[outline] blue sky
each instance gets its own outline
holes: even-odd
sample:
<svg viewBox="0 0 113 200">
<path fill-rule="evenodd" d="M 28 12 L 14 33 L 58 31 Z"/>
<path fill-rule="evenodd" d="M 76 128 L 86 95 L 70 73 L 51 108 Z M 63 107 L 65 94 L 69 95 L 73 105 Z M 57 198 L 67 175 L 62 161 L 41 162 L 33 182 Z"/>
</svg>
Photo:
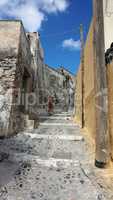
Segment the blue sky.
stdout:
<svg viewBox="0 0 113 200">
<path fill-rule="evenodd" d="M 82 0 L 72 0 L 70 5 L 66 11 L 62 13 L 56 15 L 52 15 L 48 16 L 48 20 L 42 26 L 42 30 L 40 31 L 41 35 L 41 39 L 43 46 L 45 50 L 45 62 L 50 65 L 58 67 L 57 66 L 61 65 L 65 66 L 74 73 L 77 71 L 80 61 L 80 50 L 78 49 L 62 48 L 62 42 L 65 40 L 72 38 L 72 39 L 77 41 L 80 39 L 79 30 L 80 23 L 82 23 L 84 27 L 84 37 L 85 39 L 89 28 L 89 27 L 92 15 L 92 5 L 91 0 L 86 0 L 84 5 Z"/>
<path fill-rule="evenodd" d="M 64 66 L 68 69 L 74 73 L 77 71 L 80 61 L 80 42 L 79 27 L 82 22 L 84 29 L 84 38 L 86 38 L 90 23 L 92 15 L 92 0 L 84 0 L 86 1 L 80 0 L 0 0 L 0 19 L 22 19 L 23 23 L 26 30 L 31 32 L 35 31 L 40 32 L 42 44 L 45 54 L 45 63 L 53 67 Z"/>
</svg>

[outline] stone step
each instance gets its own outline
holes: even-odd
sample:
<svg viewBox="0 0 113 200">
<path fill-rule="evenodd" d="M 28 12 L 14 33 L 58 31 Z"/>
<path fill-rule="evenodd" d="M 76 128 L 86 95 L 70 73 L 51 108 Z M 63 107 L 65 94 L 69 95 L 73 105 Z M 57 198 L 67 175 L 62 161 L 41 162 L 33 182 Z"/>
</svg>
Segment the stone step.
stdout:
<svg viewBox="0 0 113 200">
<path fill-rule="evenodd" d="M 69 117 L 63 116 L 42 116 L 40 117 L 39 118 L 39 119 L 43 119 L 52 120 L 68 120 L 66 119 L 70 120 L 71 120 L 71 119 L 70 115 Z"/>
<path fill-rule="evenodd" d="M 51 123 L 47 122 L 48 123 L 44 122 L 42 123 L 41 121 L 40 126 L 56 126 L 57 128 L 57 126 L 70 127 L 76 127 L 76 124 L 72 123 L 53 123 L 49 122 Z"/>
<path fill-rule="evenodd" d="M 34 138 L 39 139 L 45 139 L 54 140 L 58 139 L 60 140 L 75 141 L 83 141 L 84 140 L 83 136 L 79 135 L 50 135 L 46 134 L 48 135 L 44 134 L 39 134 L 27 132 L 24 132 L 24 134 L 30 136 L 33 140 Z"/>
<path fill-rule="evenodd" d="M 61 168 L 59 169 L 63 168 L 67 168 L 71 166 L 76 167 L 74 166 L 79 166 L 79 160 L 67 159 L 63 158 L 65 159 L 61 158 L 63 159 L 55 158 L 51 157 L 46 159 L 45 157 L 45 159 L 38 156 L 31 155 L 27 155 L 27 156 L 23 153 L 17 153 L 10 155 L 9 160 L 9 161 L 13 162 L 17 161 L 15 162 L 29 162 L 34 161 L 39 165 L 43 167 L 46 166 L 44 167 L 48 167 Z"/>
</svg>

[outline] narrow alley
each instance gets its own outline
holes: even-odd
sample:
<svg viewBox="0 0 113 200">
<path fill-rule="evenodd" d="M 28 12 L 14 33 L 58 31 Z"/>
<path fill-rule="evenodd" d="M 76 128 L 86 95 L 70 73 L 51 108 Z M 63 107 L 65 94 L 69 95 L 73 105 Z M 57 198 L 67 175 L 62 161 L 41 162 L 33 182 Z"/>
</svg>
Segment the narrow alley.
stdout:
<svg viewBox="0 0 113 200">
<path fill-rule="evenodd" d="M 16 136 L 2 140 L 0 140 L 0 150 L 1 154 L 0 161 L 0 200 L 30 200 L 34 199 L 39 200 L 105 200 L 113 200 L 113 194 L 112 190 L 113 184 L 109 184 L 109 180 L 113 181 L 113 171 L 110 171 L 110 169 L 99 169 L 94 166 L 94 153 L 86 141 L 85 136 L 83 136 L 79 125 L 75 124 L 72 119 L 70 113 L 62 112 L 62 113 L 47 117 L 48 116 L 40 116 L 40 124 L 38 129 L 30 130 L 26 130 L 23 134 L 21 133 Z M 111 173 L 112 175 L 108 177 L 108 173 Z M 107 183 L 111 186 L 108 188 Z"/>
<path fill-rule="evenodd" d="M 77 1 L 73 0 L 1 0 L 0 3 L 0 200 L 113 200 L 113 3 L 109 0 L 86 0 L 84 4 L 82 0 Z"/>
</svg>

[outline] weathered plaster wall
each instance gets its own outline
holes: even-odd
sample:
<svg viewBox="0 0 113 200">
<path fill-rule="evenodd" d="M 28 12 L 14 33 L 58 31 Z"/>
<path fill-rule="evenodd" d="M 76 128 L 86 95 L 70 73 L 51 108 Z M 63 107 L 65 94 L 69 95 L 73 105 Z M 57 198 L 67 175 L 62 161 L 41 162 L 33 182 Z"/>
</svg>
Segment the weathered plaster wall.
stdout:
<svg viewBox="0 0 113 200">
<path fill-rule="evenodd" d="M 41 44 L 40 37 L 38 34 L 37 41 L 38 46 L 37 51 L 37 64 L 38 68 L 37 72 L 38 78 L 38 86 L 37 90 L 39 91 L 39 104 L 42 108 L 44 104 L 45 90 L 45 71 L 44 56 L 44 51 Z"/>
<path fill-rule="evenodd" d="M 10 127 L 8 133 L 11 132 L 11 134 L 13 134 L 17 133 L 23 129 L 24 129 L 26 122 L 26 117 L 27 113 L 29 116 L 29 108 L 27 104 L 26 106 L 26 97 L 25 95 L 29 94 L 32 90 L 33 73 L 33 69 L 31 67 L 31 55 L 29 42 L 26 36 L 24 28 L 21 22 L 17 22 L 20 24 L 19 35 L 18 53 L 17 57 L 16 66 L 15 76 L 14 87 L 15 88 L 13 94 L 13 104 L 11 109 L 10 118 Z M 22 99 L 25 98 L 25 100 Z M 17 102 L 18 99 L 18 104 Z"/>
<path fill-rule="evenodd" d="M 27 33 L 27 38 L 29 42 L 29 48 L 31 52 L 31 61 L 32 77 L 32 88 L 30 92 L 34 95 L 34 105 L 29 106 L 29 117 L 32 121 L 33 120 L 37 119 L 38 115 L 38 110 L 39 94 L 39 86 L 38 81 L 39 83 L 38 67 L 38 59 L 39 59 L 38 55 L 37 51 L 38 53 L 38 34 L 34 32 L 35 33 Z"/>
<path fill-rule="evenodd" d="M 107 1 L 101 0 L 103 1 L 94 0 L 94 15 L 93 22 L 90 27 L 85 46 L 84 51 L 84 105 L 85 105 L 84 109 L 85 123 L 84 125 L 87 129 L 90 136 L 95 139 L 96 159 L 96 165 L 102 167 L 101 164 L 106 165 L 104 164 L 109 162 L 109 148 L 111 151 L 112 157 L 113 159 L 113 100 L 113 62 L 107 66 L 107 71 L 106 73 L 105 58 L 105 52 L 110 46 L 113 41 L 113 25 L 112 27 L 113 15 L 111 1 Z M 82 112 L 80 107 L 76 107 L 76 115 L 80 117 L 81 111 Z M 77 75 L 77 80 L 79 86 L 80 83 L 80 69 Z M 110 57 L 112 58 L 112 51 Z M 105 80 L 107 76 L 107 81 Z M 110 135 L 110 140 L 109 139 Z"/>
<path fill-rule="evenodd" d="M 91 24 L 87 38 L 84 50 L 84 121 L 85 119 L 84 124 L 85 126 L 89 132 L 90 136 L 94 138 L 95 136 L 96 128 L 95 121 L 96 123 L 95 112 L 95 100 L 94 81 L 94 64 L 93 43 L 93 23 L 91 23 Z M 79 70 L 77 74 L 76 83 L 76 89 L 75 108 L 76 118 L 80 123 L 81 125 L 82 121 L 82 75 L 81 66 L 80 64 Z"/>
<path fill-rule="evenodd" d="M 20 32 L 20 26 L 21 26 L 19 21 L 0 21 L 0 42 L 1 40 L 0 45 L 0 59 L 12 57 L 16 57 L 18 53 L 19 40 Z"/>
<path fill-rule="evenodd" d="M 82 76 L 81 65 L 80 65 L 76 78 L 76 83 L 75 98 L 75 115 L 77 122 L 79 122 L 81 126 L 82 122 Z"/>
<path fill-rule="evenodd" d="M 31 107 L 31 111 L 33 111 L 31 115 L 30 114 L 30 119 L 32 119 L 36 120 L 38 117 L 38 113 L 40 113 L 43 109 L 44 104 L 45 90 L 45 73 L 44 56 L 44 52 L 42 46 L 41 48 L 41 43 L 39 34 L 36 32 L 32 32 L 34 33 L 27 33 L 27 36 L 29 40 L 30 46 L 32 57 L 32 61 L 31 65 L 34 73 L 33 74 L 33 80 L 34 78 L 33 85 L 33 91 L 36 96 L 36 103 L 35 105 Z"/>
<path fill-rule="evenodd" d="M 93 21 L 90 26 L 89 32 L 87 38 L 84 53 L 84 108 L 85 122 L 85 126 L 88 130 L 90 134 L 94 137 L 95 137 L 96 131 L 96 126 L 95 109 L 95 91 L 94 86 L 94 57 L 93 40 Z"/>
<path fill-rule="evenodd" d="M 19 49 L 18 54 L 18 58 L 20 62 L 19 65 L 21 62 L 22 68 L 21 70 L 24 70 L 24 66 L 31 77 L 33 74 L 33 69 L 31 65 L 31 54 L 29 41 L 27 37 L 26 38 L 26 34 L 23 26 L 21 23 L 20 30 L 20 34 L 19 47 L 18 47 Z M 21 67 L 20 65 L 19 67 Z"/>
</svg>

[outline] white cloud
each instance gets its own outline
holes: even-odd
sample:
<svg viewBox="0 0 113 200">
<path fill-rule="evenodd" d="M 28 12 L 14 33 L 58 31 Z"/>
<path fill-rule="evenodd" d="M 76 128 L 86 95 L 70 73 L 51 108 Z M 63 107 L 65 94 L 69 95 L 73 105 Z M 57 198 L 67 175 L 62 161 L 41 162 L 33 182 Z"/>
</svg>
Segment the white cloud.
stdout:
<svg viewBox="0 0 113 200">
<path fill-rule="evenodd" d="M 60 12 L 62 12 L 66 10 L 69 4 L 67 0 L 43 0 L 41 1 L 42 7 L 42 9 L 49 13 L 54 13 L 55 11 L 55 13 L 59 11 Z"/>
<path fill-rule="evenodd" d="M 9 0 L 0 0 L 0 6 L 4 6 L 5 4 L 9 2 Z"/>
<path fill-rule="evenodd" d="M 69 49 L 70 50 L 80 50 L 81 46 L 81 44 L 80 40 L 78 40 L 76 41 L 71 38 L 70 39 L 64 40 L 62 43 L 62 47 L 65 48 Z"/>
<path fill-rule="evenodd" d="M 4 16 L 8 16 L 11 18 L 20 19 L 23 21 L 25 28 L 29 31 L 36 31 L 40 29 L 43 21 L 46 19 L 46 15 L 51 13 L 64 12 L 67 8 L 69 4 L 68 5 L 68 0 L 0 0 L 0 19 L 7 18 Z"/>
<path fill-rule="evenodd" d="M 13 15 L 14 17 L 22 20 L 24 25 L 26 29 L 32 32 L 38 29 L 39 30 L 44 19 L 44 14 L 37 9 L 39 8 L 37 8 L 33 5 L 26 4 L 26 5 L 19 6 L 19 7 L 13 10 Z M 9 14 L 12 15 L 12 13 Z"/>
</svg>

